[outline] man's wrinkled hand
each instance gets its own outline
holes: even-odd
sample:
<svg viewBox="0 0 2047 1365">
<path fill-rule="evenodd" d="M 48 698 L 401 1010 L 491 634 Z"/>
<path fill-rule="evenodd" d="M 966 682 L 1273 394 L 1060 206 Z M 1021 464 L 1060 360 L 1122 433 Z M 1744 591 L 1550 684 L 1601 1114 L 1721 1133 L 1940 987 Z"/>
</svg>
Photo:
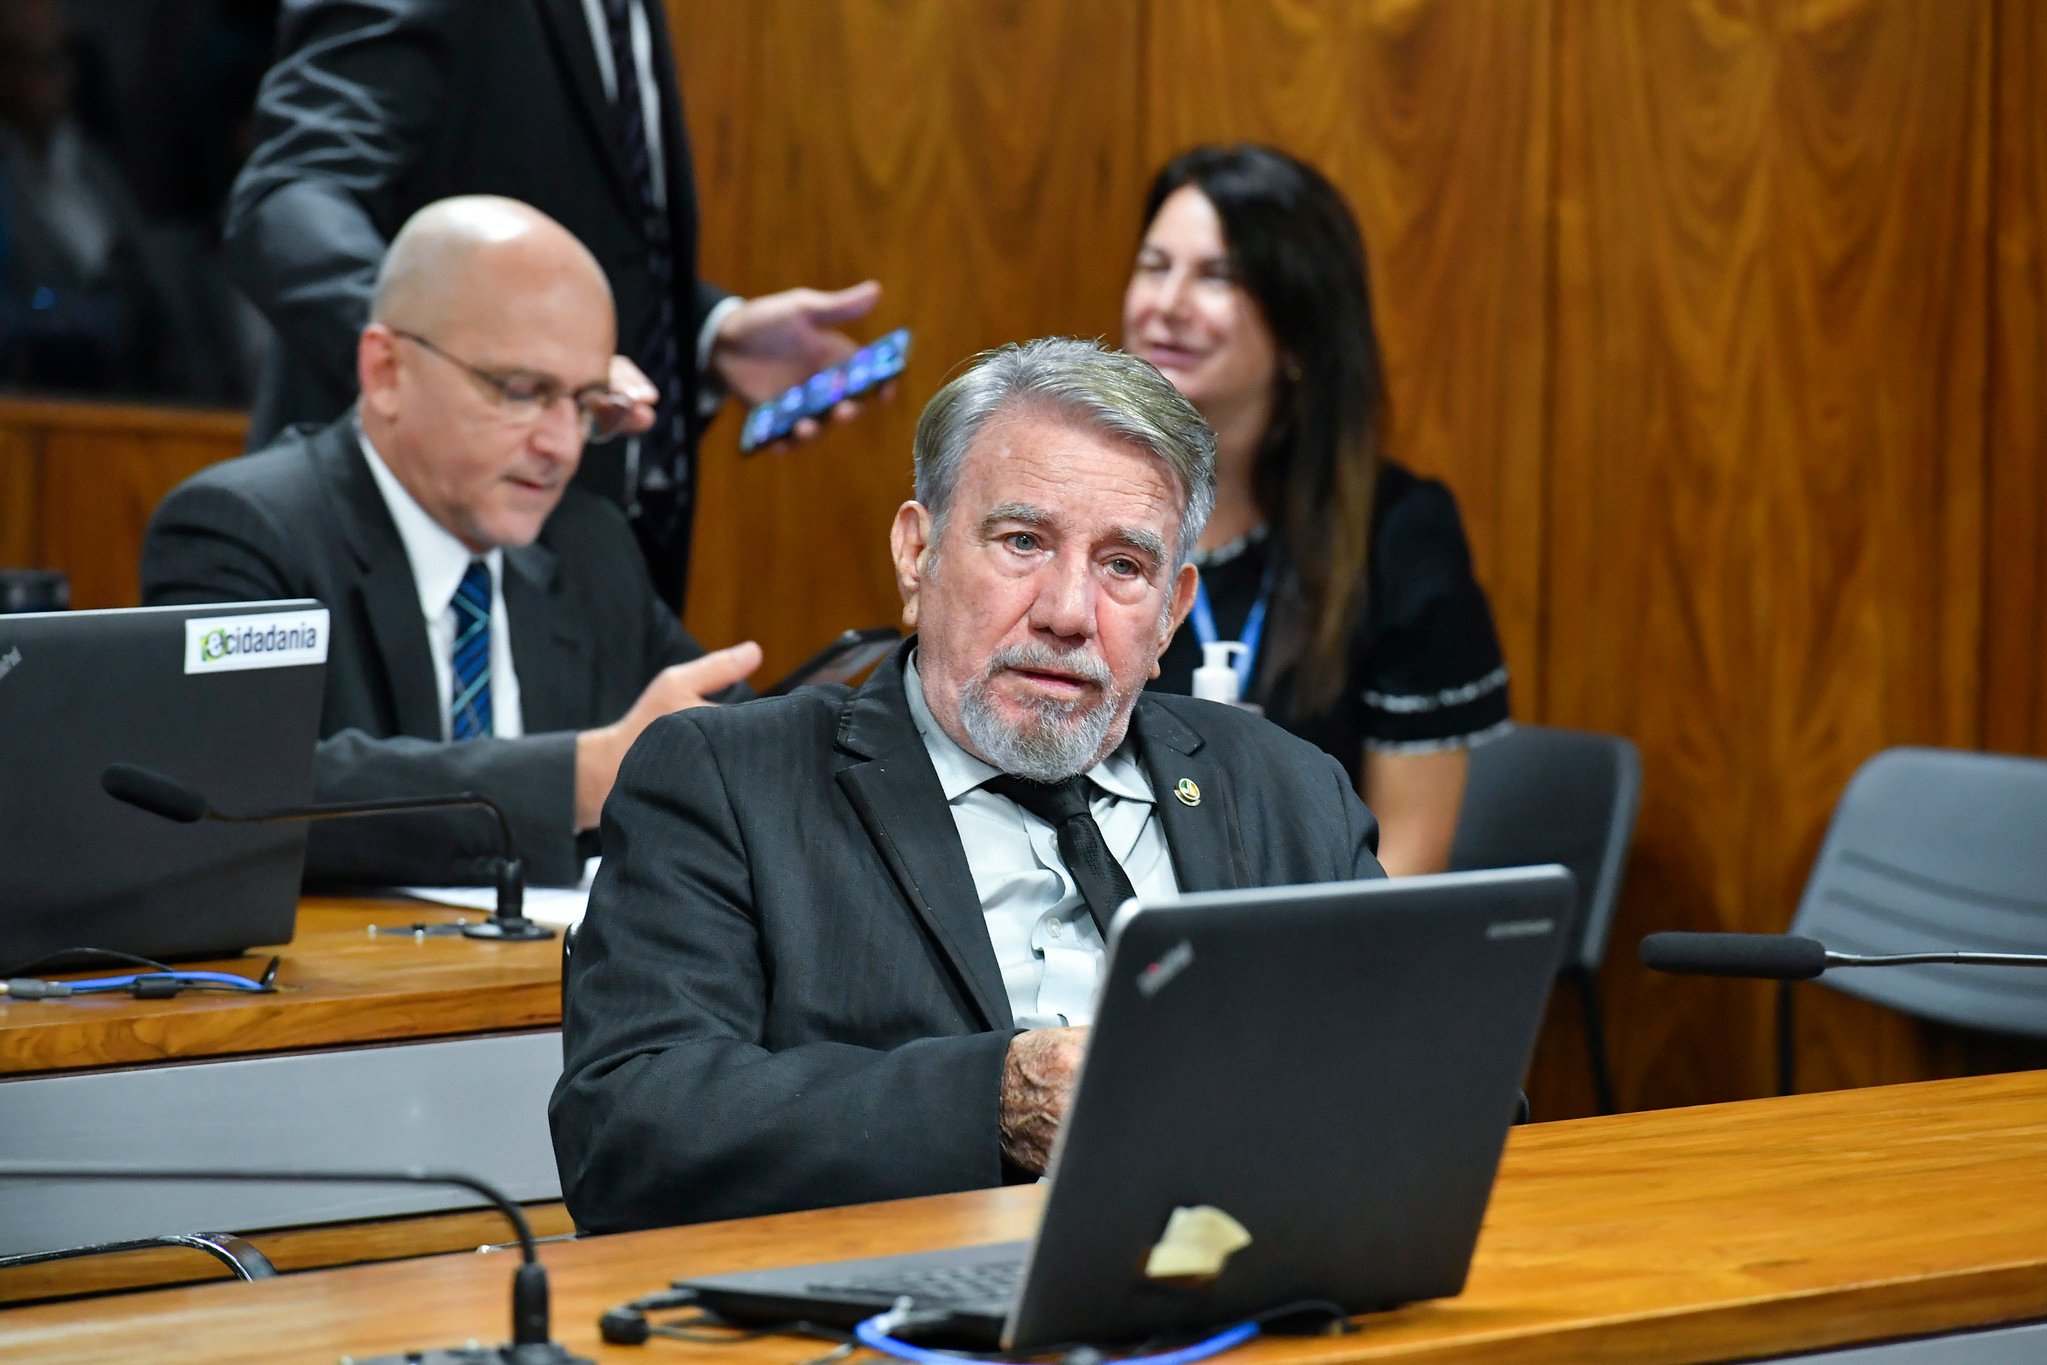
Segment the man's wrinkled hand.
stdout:
<svg viewBox="0 0 2047 1365">
<path fill-rule="evenodd" d="M 1041 1175 L 1048 1165 L 1053 1145 L 1068 1105 L 1084 1051 L 1088 1030 L 1081 1027 L 1028 1030 L 1011 1039 L 1005 1060 L 1000 1093 L 1001 1148 L 1005 1157 L 1023 1169 Z"/>
</svg>

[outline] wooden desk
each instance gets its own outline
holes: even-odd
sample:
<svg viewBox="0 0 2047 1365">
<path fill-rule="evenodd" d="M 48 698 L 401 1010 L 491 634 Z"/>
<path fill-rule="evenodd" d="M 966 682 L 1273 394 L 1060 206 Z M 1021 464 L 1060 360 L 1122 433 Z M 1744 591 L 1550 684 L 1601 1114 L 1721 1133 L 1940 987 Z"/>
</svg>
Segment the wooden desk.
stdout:
<svg viewBox="0 0 2047 1365">
<path fill-rule="evenodd" d="M 457 915 L 410 902 L 307 899 L 283 957 L 275 996 L 194 995 L 146 1002 L 127 997 L 0 1003 L 0 1157 L 135 1164 L 401 1166 L 458 1164 L 506 1184 L 516 1198 L 539 1202 L 533 1213 L 542 1234 L 567 1231 L 545 1126 L 544 1098 L 559 1064 L 559 940 L 523 943 L 368 935 L 367 926 L 452 921 Z M 163 1188 L 109 1198 L 109 1187 L 0 1187 L 0 1254 L 178 1231 L 292 1229 L 251 1238 L 286 1269 L 471 1247 L 506 1235 L 496 1218 L 468 1212 L 473 1196 L 365 1187 L 280 1187 L 251 1200 L 252 1187 Z M 217 1270 L 196 1253 L 151 1251 L 0 1275 L 0 1301 L 206 1277 Z M 246 957 L 201 966 L 257 975 L 274 950 L 259 948 Z"/>
<path fill-rule="evenodd" d="M 1356 1336 L 1261 1342 L 1231 1360 L 1280 1361 L 1578 1362 L 1595 1359 L 1679 1362 L 1740 1358 L 2047 1315 L 2047 1073 L 2030 1073 L 1536 1125 L 1513 1134 L 1465 1294 L 1372 1317 Z M 214 1361 L 319 1360 L 506 1337 L 511 1254 L 453 1257 L 0 1312 L 0 1358 L 122 1361 L 163 1356 L 165 1343 Z M 815 1353 L 808 1344 L 780 1338 L 713 1348 L 666 1341 L 639 1348 L 604 1348 L 594 1332 L 599 1312 L 681 1275 L 1026 1236 L 1040 1200 L 1033 1186 L 549 1245 L 556 1334 L 577 1352 L 616 1361 L 691 1360 L 711 1365 L 782 1365 Z"/>
<path fill-rule="evenodd" d="M 489 943 L 457 938 L 369 937 L 368 925 L 453 922 L 459 915 L 412 902 L 309 898 L 302 903 L 293 940 L 286 946 L 254 949 L 244 958 L 178 965 L 258 976 L 273 953 L 283 956 L 276 995 L 195 994 L 162 1000 L 137 1000 L 125 995 L 65 1001 L 0 1001 L 0 1076 L 68 1071 L 560 1026 L 560 939 L 522 943 Z"/>
</svg>

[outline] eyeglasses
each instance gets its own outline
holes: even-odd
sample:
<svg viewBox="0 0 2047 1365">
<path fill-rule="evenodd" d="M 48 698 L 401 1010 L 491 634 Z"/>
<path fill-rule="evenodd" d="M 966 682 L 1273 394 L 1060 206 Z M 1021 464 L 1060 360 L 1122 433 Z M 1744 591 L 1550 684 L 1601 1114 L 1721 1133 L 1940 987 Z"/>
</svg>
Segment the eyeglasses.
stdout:
<svg viewBox="0 0 2047 1365">
<path fill-rule="evenodd" d="M 536 423 L 565 397 L 575 404 L 586 443 L 602 443 L 620 435 L 633 415 L 633 401 L 602 384 L 590 384 L 570 391 L 561 381 L 550 376 L 521 371 L 493 372 L 460 359 L 423 336 L 395 328 L 391 332 L 459 368 L 480 384 L 500 407 L 524 424 Z"/>
</svg>

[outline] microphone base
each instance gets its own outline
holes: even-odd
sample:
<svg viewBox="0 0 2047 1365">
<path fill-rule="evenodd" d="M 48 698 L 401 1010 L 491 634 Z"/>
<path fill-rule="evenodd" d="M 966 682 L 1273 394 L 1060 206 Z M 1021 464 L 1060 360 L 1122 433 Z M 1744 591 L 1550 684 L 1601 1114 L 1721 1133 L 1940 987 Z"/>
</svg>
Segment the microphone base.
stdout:
<svg viewBox="0 0 2047 1365">
<path fill-rule="evenodd" d="M 555 938 L 555 930 L 523 917 L 514 918 L 488 919 L 481 922 L 461 925 L 460 932 L 463 936 L 478 939 L 505 941 L 537 941 Z"/>
<path fill-rule="evenodd" d="M 348 1365 L 595 1365 L 589 1358 L 573 1354 L 558 1342 L 494 1346 L 472 1345 L 368 1357 L 342 1357 Z"/>
</svg>

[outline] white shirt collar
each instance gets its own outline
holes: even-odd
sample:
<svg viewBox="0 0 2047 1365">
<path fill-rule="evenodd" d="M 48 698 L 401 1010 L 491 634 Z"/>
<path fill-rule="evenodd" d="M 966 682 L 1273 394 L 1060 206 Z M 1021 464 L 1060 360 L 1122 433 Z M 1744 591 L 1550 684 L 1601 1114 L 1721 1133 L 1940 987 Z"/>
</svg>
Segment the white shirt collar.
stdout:
<svg viewBox="0 0 2047 1365">
<path fill-rule="evenodd" d="M 928 709 L 914 652 L 905 665 L 905 687 L 910 713 L 929 753 L 948 804 L 1002 772 L 970 753 L 947 733 Z M 1122 743 L 1087 774 L 1104 792 L 1122 799 L 1152 803 L 1155 797 L 1149 779 L 1135 753 L 1135 747 L 1127 733 Z"/>
<path fill-rule="evenodd" d="M 471 560 L 479 557 L 437 521 L 423 508 L 384 463 L 367 436 L 358 430 L 359 446 L 396 527 L 412 570 L 424 620 L 432 621 L 447 610 Z M 495 595 L 502 592 L 503 550 L 496 546 L 482 556 L 492 571 Z"/>
</svg>

